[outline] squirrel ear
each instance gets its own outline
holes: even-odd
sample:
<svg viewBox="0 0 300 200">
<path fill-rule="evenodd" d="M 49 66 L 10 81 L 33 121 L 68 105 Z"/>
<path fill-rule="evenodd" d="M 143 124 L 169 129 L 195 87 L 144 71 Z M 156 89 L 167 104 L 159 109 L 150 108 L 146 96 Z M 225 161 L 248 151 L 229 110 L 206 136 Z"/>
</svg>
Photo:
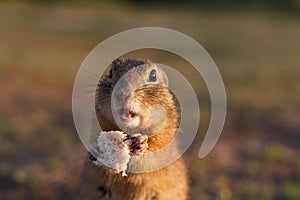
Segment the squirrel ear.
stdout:
<svg viewBox="0 0 300 200">
<path fill-rule="evenodd" d="M 109 78 L 112 78 L 112 67 L 109 72 Z"/>
<path fill-rule="evenodd" d="M 161 70 L 160 73 L 160 81 L 159 82 L 166 87 L 168 87 L 168 81 L 169 83 L 167 75 L 164 71 Z"/>
</svg>

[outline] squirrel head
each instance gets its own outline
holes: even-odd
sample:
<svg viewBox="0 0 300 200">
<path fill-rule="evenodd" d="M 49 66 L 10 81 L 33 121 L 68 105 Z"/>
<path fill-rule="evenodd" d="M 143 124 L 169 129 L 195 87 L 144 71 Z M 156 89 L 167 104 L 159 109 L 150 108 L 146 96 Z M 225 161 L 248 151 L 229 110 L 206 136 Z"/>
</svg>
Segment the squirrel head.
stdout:
<svg viewBox="0 0 300 200">
<path fill-rule="evenodd" d="M 168 90 L 168 79 L 166 73 L 158 66 L 148 61 L 132 59 L 123 59 L 119 58 L 112 62 L 111 68 L 108 76 L 104 80 L 103 84 L 110 85 L 109 92 L 106 88 L 107 95 L 106 96 L 110 98 L 110 106 L 107 102 L 105 106 L 107 111 L 109 105 L 112 116 L 108 117 L 122 130 L 128 134 L 141 133 L 149 136 L 157 133 L 164 128 L 167 119 L 173 118 L 177 121 L 176 107 L 175 107 L 172 93 Z M 98 95 L 101 97 L 101 89 Z M 105 117 L 107 116 L 102 115 L 98 118 Z"/>
</svg>

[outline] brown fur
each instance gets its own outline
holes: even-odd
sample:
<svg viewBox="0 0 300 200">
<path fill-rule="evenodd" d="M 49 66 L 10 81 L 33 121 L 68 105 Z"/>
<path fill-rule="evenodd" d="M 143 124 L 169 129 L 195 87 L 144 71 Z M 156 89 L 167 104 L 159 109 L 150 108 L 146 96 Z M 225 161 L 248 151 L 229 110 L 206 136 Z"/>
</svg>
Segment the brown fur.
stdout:
<svg viewBox="0 0 300 200">
<path fill-rule="evenodd" d="M 111 170 L 92 164 L 91 160 L 87 160 L 83 174 L 83 181 L 81 191 L 81 199 L 92 200 L 108 199 L 117 200 L 186 200 L 188 190 L 186 170 L 183 160 L 180 158 L 172 164 L 159 170 L 143 173 L 129 173 L 127 177 L 122 177 L 121 174 L 117 174 Z M 148 140 L 148 148 L 145 152 L 152 152 L 162 148 L 172 141 L 178 130 L 178 123 L 179 117 L 175 103 L 174 97 L 168 89 L 160 84 L 147 84 L 136 90 L 133 97 L 134 102 L 140 103 L 142 108 L 146 110 L 148 106 L 159 104 L 165 108 L 166 112 L 166 116 L 163 128 L 154 134 L 155 129 L 148 125 L 147 116 L 141 116 L 141 125 L 147 127 L 147 132 L 151 133 Z M 114 121 L 112 115 L 110 108 L 111 94 L 114 86 L 123 74 L 137 66 L 143 64 L 150 64 L 150 62 L 140 60 L 126 59 L 128 60 L 118 59 L 112 63 L 110 75 L 105 77 L 100 83 L 97 89 L 96 98 L 96 110 L 99 122 L 104 131 L 119 130 L 119 128 Z M 140 167 L 154 161 L 136 162 L 135 164 Z M 167 160 L 168 156 L 166 153 L 165 157 Z"/>
</svg>

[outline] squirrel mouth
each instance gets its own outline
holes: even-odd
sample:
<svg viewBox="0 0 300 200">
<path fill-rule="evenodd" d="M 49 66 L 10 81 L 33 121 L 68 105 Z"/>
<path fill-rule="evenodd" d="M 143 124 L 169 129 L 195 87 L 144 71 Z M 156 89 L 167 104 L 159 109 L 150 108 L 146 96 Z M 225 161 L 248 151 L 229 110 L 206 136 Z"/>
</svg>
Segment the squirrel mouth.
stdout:
<svg viewBox="0 0 300 200">
<path fill-rule="evenodd" d="M 133 120 L 133 118 L 137 117 L 137 113 L 133 111 L 128 109 L 123 108 L 119 110 L 120 117 L 123 122 L 131 122 L 129 121 Z"/>
</svg>

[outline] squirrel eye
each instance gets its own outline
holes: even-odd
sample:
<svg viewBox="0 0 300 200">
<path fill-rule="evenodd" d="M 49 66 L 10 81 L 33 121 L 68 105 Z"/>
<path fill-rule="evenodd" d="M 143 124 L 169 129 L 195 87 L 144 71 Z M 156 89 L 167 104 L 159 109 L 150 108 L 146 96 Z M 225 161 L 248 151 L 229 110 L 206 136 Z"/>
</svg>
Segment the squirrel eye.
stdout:
<svg viewBox="0 0 300 200">
<path fill-rule="evenodd" d="M 156 82 L 157 80 L 156 74 L 156 70 L 154 69 L 152 69 L 149 74 L 148 81 L 149 82 Z"/>
</svg>

